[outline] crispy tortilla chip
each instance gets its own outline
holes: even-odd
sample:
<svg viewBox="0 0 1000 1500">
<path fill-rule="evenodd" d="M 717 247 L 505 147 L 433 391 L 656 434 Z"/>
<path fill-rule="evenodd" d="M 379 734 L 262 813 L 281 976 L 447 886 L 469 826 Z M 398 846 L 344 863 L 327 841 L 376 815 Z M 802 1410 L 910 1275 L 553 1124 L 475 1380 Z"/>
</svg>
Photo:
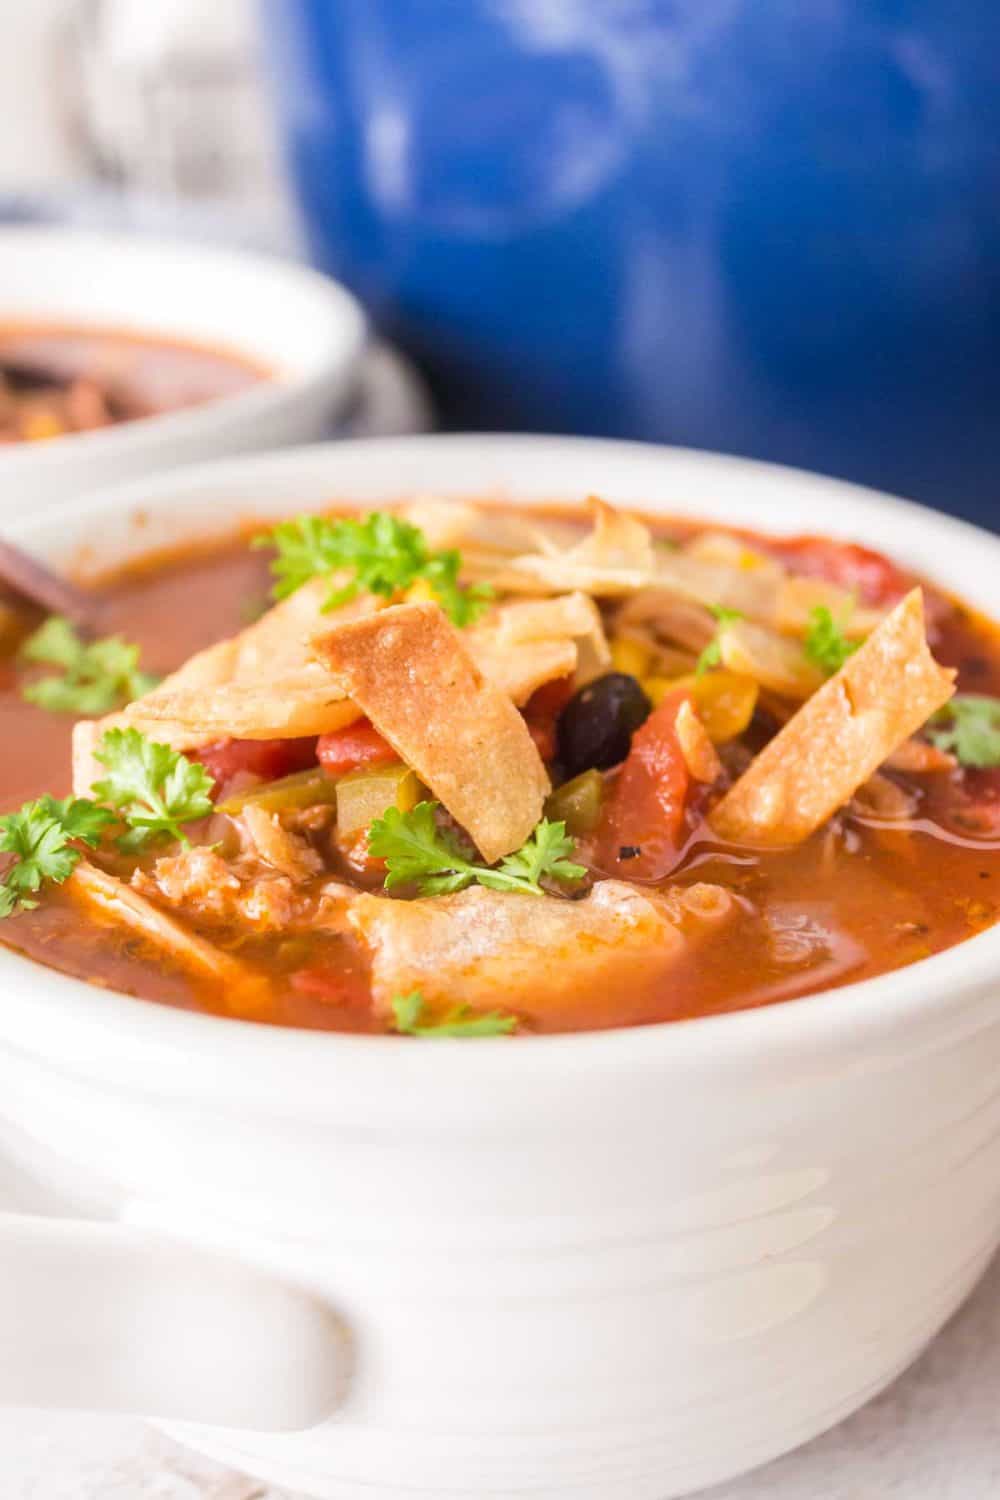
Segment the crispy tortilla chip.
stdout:
<svg viewBox="0 0 1000 1500">
<path fill-rule="evenodd" d="M 700 653 L 716 633 L 717 621 L 708 609 L 700 603 L 681 597 L 666 588 L 650 587 L 639 591 L 619 607 L 615 623 L 615 633 L 636 630 L 648 631 L 658 642 L 668 641 L 679 645 L 695 656 Z"/>
<path fill-rule="evenodd" d="M 474 529 L 480 517 L 479 508 L 467 502 L 445 499 L 430 495 L 422 495 L 407 503 L 400 512 L 402 519 L 422 531 L 427 550 L 432 551 L 459 548 Z"/>
<path fill-rule="evenodd" d="M 171 735 L 170 743 L 177 749 L 176 739 L 184 737 L 189 746 L 199 746 L 223 738 L 262 740 L 315 736 L 336 731 L 359 717 L 358 711 L 319 667 L 313 675 L 304 670 L 293 678 L 262 680 L 259 685 L 242 682 L 227 683 L 209 692 L 158 693 L 120 716 L 118 721 L 138 727 L 143 733 L 162 740 L 164 726 Z"/>
<path fill-rule="evenodd" d="M 684 949 L 685 938 L 661 898 L 617 881 L 601 881 L 584 900 L 496 892 L 477 886 L 451 896 L 401 901 L 363 894 L 350 911 L 350 923 L 371 951 L 373 992 L 377 1007 L 387 1013 L 392 996 L 418 988 L 431 1006 L 467 1005 L 544 1016 L 574 1007 L 586 991 L 604 988 L 637 996 L 659 982 Z"/>
<path fill-rule="evenodd" d="M 194 691 L 208 691 L 233 679 L 236 671 L 239 648 L 239 638 L 230 638 L 216 643 L 194 654 L 181 667 L 158 684 L 146 697 L 155 697 L 162 689 Z"/>
<path fill-rule="evenodd" d="M 523 642 L 518 645 L 506 645 L 490 632 L 474 628 L 462 634 L 465 645 L 483 676 L 505 693 L 519 706 L 523 706 L 537 689 L 545 684 L 574 674 L 577 668 L 578 654 L 575 643 L 570 639 Z"/>
<path fill-rule="evenodd" d="M 74 900 L 87 908 L 89 914 L 130 930 L 185 971 L 224 985 L 227 998 L 242 1010 L 256 1000 L 262 1002 L 266 999 L 269 987 L 266 977 L 187 929 L 126 884 L 86 860 L 81 860 L 64 886 Z"/>
<path fill-rule="evenodd" d="M 314 641 L 316 655 L 340 687 L 362 710 L 466 831 L 489 864 L 523 844 L 540 819 L 549 778 L 524 722 L 508 696 L 484 677 L 438 604 L 416 603 L 394 607 L 368 619 L 340 625 Z"/>
<path fill-rule="evenodd" d="M 96 777 L 92 751 L 105 729 L 130 725 L 176 750 L 189 751 L 221 738 L 266 739 L 317 735 L 335 731 L 360 716 L 312 656 L 307 642 L 323 625 L 366 616 L 385 606 L 385 601 L 365 593 L 326 614 L 322 607 L 332 591 L 347 579 L 336 574 L 311 580 L 235 637 L 221 641 L 194 655 L 153 690 L 118 713 L 108 715 L 89 728 L 81 724 L 74 728 L 74 789 L 82 796 Z"/>
<path fill-rule="evenodd" d="M 512 559 L 509 566 L 511 572 L 524 574 L 557 592 L 580 590 L 599 597 L 610 597 L 634 591 L 650 581 L 654 573 L 655 557 L 649 529 L 637 519 L 615 509 L 596 497 L 591 497 L 588 502 L 594 521 L 593 533 L 567 550 L 528 554 Z"/>
<path fill-rule="evenodd" d="M 773 617 L 776 587 L 773 577 L 765 570 L 746 570 L 730 564 L 705 560 L 687 553 L 667 551 L 657 555 L 654 583 L 660 588 L 706 606 L 718 606 L 737 611 L 751 619 L 768 623 Z"/>
<path fill-rule="evenodd" d="M 916 588 L 891 612 L 856 653 L 792 717 L 717 806 L 709 819 L 717 835 L 736 842 L 766 845 L 800 843 L 834 814 L 895 750 L 953 695 L 955 672 L 936 663 L 926 644 L 922 592 Z"/>
<path fill-rule="evenodd" d="M 885 765 L 891 769 L 905 772 L 932 773 L 956 770 L 958 763 L 956 757 L 923 739 L 912 737 L 898 746 L 886 760 Z"/>
<path fill-rule="evenodd" d="M 884 612 L 859 605 L 850 593 L 821 578 L 798 576 L 786 577 L 776 591 L 773 623 L 776 629 L 785 633 L 803 635 L 811 627 L 813 612 L 820 607 L 829 609 L 831 616 L 844 635 L 851 639 L 863 639 L 878 625 L 884 616 Z"/>
<path fill-rule="evenodd" d="M 805 654 L 802 643 L 748 620 L 728 622 L 718 630 L 721 661 L 727 669 L 753 679 L 762 687 L 783 696 L 797 700 L 805 700 L 825 682 L 824 674 Z"/>
<path fill-rule="evenodd" d="M 105 728 L 111 726 L 105 721 L 81 720 L 74 724 L 72 732 L 72 785 L 74 795 L 85 797 L 90 795 L 92 785 L 104 775 L 105 768 L 96 761 L 94 754 Z"/>
<path fill-rule="evenodd" d="M 461 548 L 463 577 L 469 564 L 480 572 L 488 559 L 498 566 L 516 554 L 531 550 L 558 551 L 560 545 L 569 546 L 576 540 L 577 530 L 572 524 L 550 518 L 540 519 L 529 512 L 523 513 L 486 504 L 481 505 L 433 496 L 420 496 L 402 508 L 401 517 L 422 530 L 428 551 Z"/>
<path fill-rule="evenodd" d="M 589 597 L 579 592 L 555 598 L 531 600 L 503 605 L 463 634 L 464 642 L 483 673 L 511 696 L 516 704 L 522 704 L 544 683 L 572 674 L 579 687 L 607 669 L 611 657 L 599 610 Z"/>
<path fill-rule="evenodd" d="M 685 555 L 706 563 L 719 564 L 745 572 L 752 572 L 766 577 L 777 587 L 787 575 L 785 569 L 777 559 L 757 549 L 744 539 L 727 532 L 711 531 L 697 533 L 683 545 L 683 551 Z"/>
</svg>

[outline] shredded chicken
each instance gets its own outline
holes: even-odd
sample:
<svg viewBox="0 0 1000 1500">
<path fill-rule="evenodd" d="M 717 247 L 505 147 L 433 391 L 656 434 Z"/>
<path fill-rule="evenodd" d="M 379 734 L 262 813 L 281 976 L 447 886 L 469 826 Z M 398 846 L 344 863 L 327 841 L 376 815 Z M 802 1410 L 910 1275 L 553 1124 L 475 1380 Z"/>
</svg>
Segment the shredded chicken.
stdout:
<svg viewBox="0 0 1000 1500">
<path fill-rule="evenodd" d="M 86 860 L 81 860 L 66 883 L 68 894 L 88 910 L 91 917 L 128 929 L 154 949 L 164 954 L 179 967 L 221 984 L 225 994 L 244 1011 L 251 1010 L 256 1002 L 266 1001 L 270 985 L 265 976 L 188 930 L 154 905 L 137 886 L 126 884 Z"/>
<path fill-rule="evenodd" d="M 323 860 L 303 837 L 286 830 L 277 816 L 248 801 L 239 817 L 254 851 L 261 861 L 279 871 L 293 881 L 306 881 L 322 872 Z"/>
<path fill-rule="evenodd" d="M 345 924 L 343 888 L 330 883 L 320 888 L 302 886 L 286 875 L 247 859 L 228 861 L 211 848 L 197 846 L 159 858 L 148 872 L 137 870 L 132 877 L 132 887 L 142 895 L 167 905 L 180 914 L 211 927 L 235 926 L 251 934 L 341 930 Z"/>
</svg>

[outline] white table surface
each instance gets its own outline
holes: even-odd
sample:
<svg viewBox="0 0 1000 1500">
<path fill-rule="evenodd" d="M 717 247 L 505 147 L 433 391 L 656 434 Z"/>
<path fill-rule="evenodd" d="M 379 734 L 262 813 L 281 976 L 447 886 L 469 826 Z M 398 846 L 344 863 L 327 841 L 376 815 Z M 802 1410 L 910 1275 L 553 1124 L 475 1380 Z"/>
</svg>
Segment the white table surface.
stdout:
<svg viewBox="0 0 1000 1500">
<path fill-rule="evenodd" d="M 909 1373 L 855 1417 L 796 1453 L 742 1479 L 705 1493 L 704 1500 L 911 1500 L 996 1500 L 1000 1493 L 1000 1264 L 997 1260 L 968 1304 Z M 0 1500 L 289 1500 L 285 1496 L 185 1452 L 136 1421 L 0 1410 Z"/>
</svg>

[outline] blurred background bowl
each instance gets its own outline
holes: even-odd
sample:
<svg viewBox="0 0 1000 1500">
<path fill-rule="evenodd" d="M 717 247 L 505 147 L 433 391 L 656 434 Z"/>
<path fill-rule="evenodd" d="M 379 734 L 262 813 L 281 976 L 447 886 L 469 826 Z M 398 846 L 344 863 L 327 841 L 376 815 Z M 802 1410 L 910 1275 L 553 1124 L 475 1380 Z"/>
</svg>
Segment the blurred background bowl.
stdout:
<svg viewBox="0 0 1000 1500">
<path fill-rule="evenodd" d="M 326 437 L 356 398 L 366 335 L 365 318 L 353 296 L 328 278 L 285 261 L 223 249 L 94 232 L 17 226 L 0 229 L 0 323 L 83 326 L 157 336 L 234 353 L 273 372 L 273 377 L 215 401 L 103 429 L 0 448 L 0 513 L 50 503 L 98 486 L 193 460 L 279 446 Z"/>
</svg>

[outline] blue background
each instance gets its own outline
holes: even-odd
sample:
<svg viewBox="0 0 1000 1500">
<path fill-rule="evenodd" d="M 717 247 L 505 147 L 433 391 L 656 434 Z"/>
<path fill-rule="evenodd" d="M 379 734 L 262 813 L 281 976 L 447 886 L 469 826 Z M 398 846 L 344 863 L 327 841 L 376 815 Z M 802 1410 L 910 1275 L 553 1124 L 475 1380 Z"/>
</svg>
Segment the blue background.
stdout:
<svg viewBox="0 0 1000 1500">
<path fill-rule="evenodd" d="M 1000 521 L 1000 6 L 993 0 L 376 0 L 263 0 L 267 45 L 288 152 L 315 260 L 359 291 L 381 326 L 420 358 L 431 375 L 449 424 L 641 436 L 772 458 L 860 480 L 996 524 Z"/>
</svg>

